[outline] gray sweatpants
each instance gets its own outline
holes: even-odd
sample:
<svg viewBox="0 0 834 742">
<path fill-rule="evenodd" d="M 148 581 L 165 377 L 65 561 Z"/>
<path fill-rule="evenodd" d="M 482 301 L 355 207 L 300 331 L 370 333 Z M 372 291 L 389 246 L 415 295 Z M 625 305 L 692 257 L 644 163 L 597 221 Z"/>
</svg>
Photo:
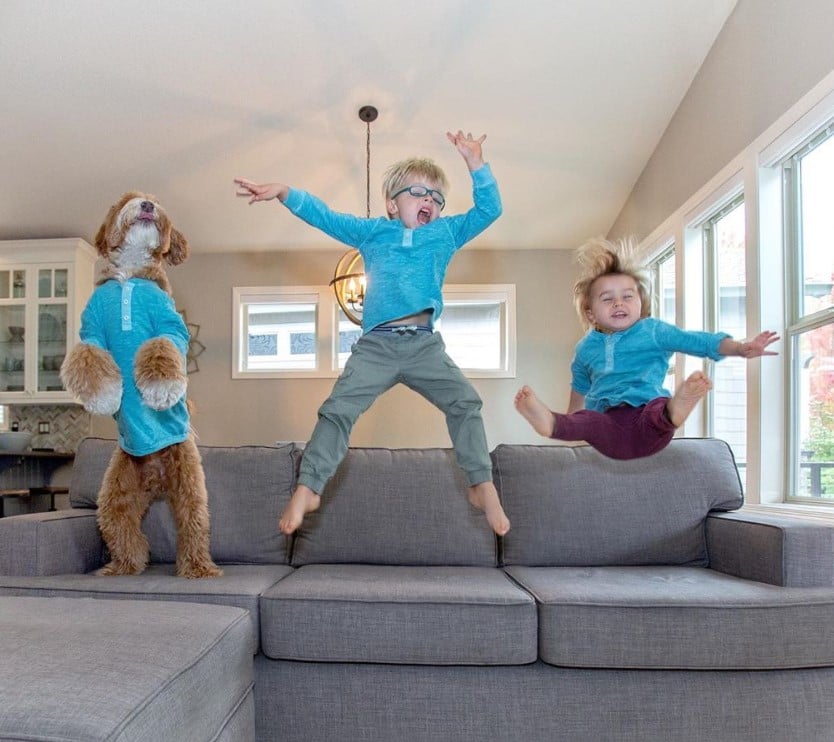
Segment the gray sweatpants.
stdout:
<svg viewBox="0 0 834 742">
<path fill-rule="evenodd" d="M 346 454 L 351 430 L 356 420 L 376 398 L 396 384 L 401 383 L 420 394 L 443 412 L 458 463 L 466 474 L 470 486 L 492 480 L 492 468 L 481 413 L 482 402 L 477 392 L 445 351 L 445 345 L 439 333 L 385 333 L 371 332 L 362 336 L 353 347 L 351 356 L 328 398 L 319 409 L 317 423 L 303 454 L 298 481 L 319 494 Z"/>
</svg>

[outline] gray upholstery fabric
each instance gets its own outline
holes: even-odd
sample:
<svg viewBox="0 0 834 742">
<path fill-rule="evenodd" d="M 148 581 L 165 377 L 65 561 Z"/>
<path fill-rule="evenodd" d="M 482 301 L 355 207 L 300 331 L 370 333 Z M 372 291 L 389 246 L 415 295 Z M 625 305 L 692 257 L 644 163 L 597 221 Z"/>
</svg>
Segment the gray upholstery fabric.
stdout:
<svg viewBox="0 0 834 742">
<path fill-rule="evenodd" d="M 50 575 L 71 572 L 81 573 L 94 570 L 103 565 L 104 547 L 96 522 L 95 512 L 85 509 L 72 509 L 29 514 L 0 519 L 0 575 Z"/>
<path fill-rule="evenodd" d="M 236 608 L 170 603 L 0 597 L 0 699 L 0 739 L 43 739 L 86 742 L 97 740 L 216 740 L 240 708 L 247 714 L 245 700 L 253 685 L 252 646 L 246 612 Z M 245 734 L 236 739 L 253 739 L 254 722 L 240 718 L 234 725 Z"/>
<path fill-rule="evenodd" d="M 229 447 L 199 446 L 205 473 L 211 521 L 211 555 L 219 563 L 275 563 L 288 561 L 287 539 L 277 530 L 277 521 L 292 493 L 295 477 L 294 445 L 289 444 L 279 447 L 253 446 Z M 75 460 L 70 488 L 71 503 L 77 507 L 94 507 L 104 472 L 115 448 L 115 442 L 98 439 L 86 439 L 80 444 Z M 151 506 L 142 527 L 149 540 L 152 562 L 171 563 L 176 560 L 176 532 L 169 506 L 166 502 L 156 502 Z"/>
<path fill-rule="evenodd" d="M 66 574 L 58 576 L 34 577 L 0 576 L 0 598 L 7 596 L 82 598 L 100 598 L 128 600 L 179 601 L 193 603 L 235 606 L 249 611 L 248 621 L 254 646 L 258 647 L 260 634 L 258 597 L 266 590 L 292 572 L 292 568 L 286 565 L 224 565 L 224 575 L 218 578 L 188 579 L 177 577 L 173 565 L 152 565 L 140 576 L 116 576 L 104 577 L 91 574 Z"/>
<path fill-rule="evenodd" d="M 503 539 L 503 564 L 537 566 L 639 565 L 658 564 L 707 565 L 704 528 L 705 517 L 711 509 L 732 509 L 743 505 L 739 478 L 729 447 L 722 441 L 707 439 L 676 439 L 664 450 L 654 456 L 631 461 L 614 461 L 588 447 L 499 445 L 493 453 L 496 484 L 513 527 Z"/>
<path fill-rule="evenodd" d="M 261 598 L 263 652 L 269 657 L 295 660 L 373 662 L 421 664 L 512 664 L 533 662 L 537 654 L 536 606 L 530 596 L 511 582 L 501 570 L 492 568 L 379 566 L 375 565 L 313 565 L 302 567 L 267 591 Z"/>
<path fill-rule="evenodd" d="M 539 605 L 540 658 L 546 662 L 561 666 L 594 668 L 756 670 L 834 666 L 834 633 L 820 628 L 834 625 L 834 591 L 822 588 L 783 588 L 741 579 L 703 568 L 665 567 L 540 568 L 530 567 L 508 567 L 506 572 L 534 595 Z"/>
<path fill-rule="evenodd" d="M 712 514 L 707 520 L 707 544 L 711 568 L 743 578 L 792 587 L 834 586 L 834 529 L 829 525 L 787 516 L 776 516 L 747 512 Z"/>
<path fill-rule="evenodd" d="M 728 672 L 687 672 L 639 670 L 570 670 L 541 664 L 494 667 L 427 667 L 400 665 L 276 662 L 259 655 L 256 659 L 256 723 L 259 739 L 286 742 L 360 741 L 365 742 L 737 742 L 831 742 L 834 725 L 834 668 L 811 671 Z"/>
<path fill-rule="evenodd" d="M 293 545 L 292 564 L 296 566 L 317 563 L 359 563 L 401 565 L 452 565 L 493 566 L 497 564 L 496 541 L 483 515 L 468 503 L 466 479 L 456 464 L 453 451 L 444 449 L 368 449 L 350 449 L 339 469 L 323 491 L 321 509 L 306 516 Z"/>
</svg>

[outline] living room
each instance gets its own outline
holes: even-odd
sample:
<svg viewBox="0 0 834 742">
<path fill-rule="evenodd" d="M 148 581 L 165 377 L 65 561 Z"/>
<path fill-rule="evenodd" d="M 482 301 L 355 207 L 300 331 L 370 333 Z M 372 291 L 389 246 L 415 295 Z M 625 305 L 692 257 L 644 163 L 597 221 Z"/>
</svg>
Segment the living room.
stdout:
<svg viewBox="0 0 834 742">
<path fill-rule="evenodd" d="M 555 410 L 568 406 L 571 356 L 582 331 L 573 308 L 574 248 L 592 235 L 636 236 L 656 278 L 660 315 L 690 329 L 720 329 L 723 315 L 751 335 L 768 328 L 780 333 L 779 356 L 751 362 L 689 417 L 681 437 L 728 439 L 744 485 L 744 510 L 767 516 L 791 513 L 810 525 L 834 521 L 829 449 L 811 450 L 806 441 L 832 435 L 831 422 L 806 396 L 827 378 L 832 351 L 809 358 L 806 340 L 819 352 L 819 338 L 834 327 L 831 296 L 832 251 L 826 242 L 798 247 L 785 210 L 788 174 L 822 151 L 834 113 L 834 6 L 821 0 L 742 0 L 713 4 L 702 44 L 675 74 L 689 78 L 644 127 L 639 113 L 644 92 L 633 80 L 625 95 L 638 103 L 620 118 L 616 105 L 600 106 L 566 127 L 586 135 L 572 156 L 544 154 L 566 130 L 525 119 L 530 102 L 509 94 L 477 97 L 461 82 L 457 97 L 444 99 L 455 120 L 428 120 L 411 93 L 403 107 L 389 89 L 350 77 L 349 92 L 328 85 L 337 104 L 327 110 L 264 109 L 242 94 L 221 100 L 206 79 L 167 126 L 187 127 L 195 146 L 166 151 L 157 118 L 147 164 L 122 167 L 121 152 L 143 147 L 140 125 L 103 145 L 98 155 L 48 136 L 57 123 L 77 136 L 97 114 L 110 115 L 108 95 L 119 76 L 85 55 L 94 37 L 108 39 L 105 49 L 118 57 L 119 34 L 126 34 L 125 7 L 74 5 L 86 26 L 77 62 L 33 62 L 51 51 L 20 51 L 40 27 L 52 45 L 62 25 L 73 27 L 70 7 L 40 26 L 47 8 L 14 3 L 0 13 L 16 32 L 17 43 L 0 50 L 10 80 L 7 119 L 16 121 L 13 99 L 33 101 L 25 121 L 0 147 L 11 163 L 0 176 L 0 240 L 80 238 L 91 244 L 108 208 L 123 191 L 138 187 L 155 193 L 192 244 L 189 260 L 168 270 L 177 307 L 185 313 L 195 344 L 188 385 L 199 443 L 210 447 L 304 443 L 339 372 L 334 338 L 348 326 L 337 320 L 329 282 L 345 249 L 292 219 L 281 206 L 235 200 L 233 178 L 282 179 L 319 193 L 352 214 L 368 210 L 380 214 L 379 181 L 388 162 L 421 147 L 443 164 L 453 185 L 450 212 L 469 208 L 467 175 L 445 138 L 446 129 L 460 125 L 488 135 L 483 148 L 502 189 L 504 216 L 452 260 L 445 282 L 454 303 L 476 287 L 494 298 L 500 288 L 512 286 L 512 318 L 498 328 L 502 351 L 498 367 L 467 374 L 484 402 L 483 415 L 490 449 L 519 444 L 561 448 L 537 435 L 512 407 L 519 386 L 530 384 Z M 299 293 L 318 306 L 315 368 L 247 373 L 240 291 L 271 297 Z M 443 414 L 401 385 L 379 398 L 352 430 L 353 447 L 421 451 L 450 447 Z M 304 69 L 292 60 L 306 40 L 338 47 L 338 22 L 319 25 L 321 7 L 347 13 L 343 3 L 323 3 L 312 17 L 280 2 L 281 42 L 269 48 L 217 44 L 217 52 L 241 58 L 259 87 L 268 88 L 273 77 L 303 88 Z M 491 4 L 428 4 L 429 29 L 442 35 L 440 49 L 463 49 L 432 66 L 421 43 L 402 53 L 410 82 L 429 98 L 437 76 L 454 77 L 465 54 L 479 55 L 476 20 L 463 11 L 505 13 Z M 564 119 L 558 83 L 592 67 L 591 61 L 560 67 L 549 54 L 572 31 L 564 26 L 533 35 L 513 53 L 527 58 L 539 89 L 554 90 L 552 105 Z M 669 3 L 592 3 L 530 3 L 539 12 L 602 14 L 640 16 L 622 27 L 634 32 Z M 632 54 L 652 68 L 653 50 L 619 37 L 614 24 L 602 91 L 622 86 L 613 76 L 617 55 Z M 164 32 L 165 39 L 206 37 L 220 7 L 208 2 L 205 16 L 180 10 L 194 23 Z M 12 420 L 37 428 L 43 409 L 0 394 Z M 726 244 L 744 256 L 724 274 L 723 254 L 705 238 L 737 219 Z M 141 84 L 144 58 L 136 58 L 131 81 L 137 95 L 184 98 L 175 86 L 146 91 Z M 112 440 L 117 432 L 112 419 L 93 415 L 80 423 L 85 434 Z M 675 36 L 687 30 L 666 17 L 656 28 L 672 47 L 657 50 L 664 60 L 674 56 Z M 743 276 L 743 311 L 721 315 L 720 290 L 738 290 Z M 752 562 L 778 571 L 779 554 L 753 539 Z M 153 13 L 165 15 L 161 5 L 131 18 L 153 48 Z M 831 566 L 825 539 L 807 551 L 820 574 Z M 49 205 L 77 192 L 87 197 L 57 218 Z M 735 700 L 740 690 L 717 673 L 711 692 Z M 627 165 L 593 160 L 595 138 L 602 153 L 629 152 Z M 51 94 L 72 88 L 75 105 L 50 109 Z M 360 105 L 376 104 L 380 118 L 367 126 L 355 116 Z M 518 179 L 550 169 L 555 184 L 541 195 L 538 180 Z M 678 358 L 669 378 L 680 380 L 695 367 L 692 359 Z M 362 658 L 345 699 L 363 695 Z M 786 697 L 820 700 L 800 693 L 789 669 Z M 641 698 L 663 693 L 665 681 L 660 673 Z M 410 688 L 411 679 L 392 668 L 393 688 Z M 611 190 L 602 171 L 588 184 L 581 175 L 585 163 L 591 171 L 609 170 Z M 535 697 L 546 669 L 537 662 L 530 695 Z M 693 718 L 711 717 L 713 707 L 696 708 L 682 703 Z M 762 728 L 772 711 L 762 700 L 755 724 Z M 108 174 L 90 175 L 80 164 L 91 159 Z M 690 698 L 703 689 L 683 684 L 673 691 Z M 230 75 L 216 82 L 225 91 L 244 79 Z M 494 76 L 494 60 L 467 74 Z M 340 47 L 346 61 L 360 43 L 354 39 Z M 821 627 L 810 620 L 797 633 L 809 636 Z M 735 727 L 721 739 L 752 739 Z M 731 397 L 743 411 L 722 417 Z M 758 631 L 753 618 L 740 632 L 752 638 Z M 616 125 L 600 134 L 593 116 Z M 734 542 L 730 538 L 722 557 L 732 564 Z M 350 716 L 350 703 L 339 696 L 338 712 Z M 808 711 L 808 729 L 826 713 Z M 585 33 L 588 60 L 599 53 Z M 821 727 L 808 740 L 825 740 L 829 730 Z M 197 194 L 188 185 L 198 180 L 210 183 Z M 758 675 L 745 699 L 761 692 Z M 760 697 L 774 699 L 779 692 L 769 685 Z M 531 212 L 542 220 L 524 233 Z M 652 739 L 625 731 L 617 739 Z M 193 71 L 201 60 L 176 60 Z M 276 22 L 264 3 L 253 8 Z M 456 21 L 441 32 L 447 11 Z M 386 673 L 373 679 L 385 691 Z M 216 154 L 204 162 L 205 144 Z M 350 524 L 361 531 L 359 513 Z"/>
</svg>

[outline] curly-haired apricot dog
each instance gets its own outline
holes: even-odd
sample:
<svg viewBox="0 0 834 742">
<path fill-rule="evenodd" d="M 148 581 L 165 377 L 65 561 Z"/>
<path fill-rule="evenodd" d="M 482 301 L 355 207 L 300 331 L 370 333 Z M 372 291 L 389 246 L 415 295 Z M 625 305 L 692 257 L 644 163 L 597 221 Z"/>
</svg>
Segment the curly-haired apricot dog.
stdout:
<svg viewBox="0 0 834 742">
<path fill-rule="evenodd" d="M 98 498 L 98 522 L 112 560 L 98 572 L 105 575 L 140 574 L 148 564 L 149 546 L 140 524 L 153 499 L 168 499 L 177 529 L 177 575 L 194 578 L 222 575 L 209 554 L 209 517 L 205 480 L 200 455 L 193 437 L 186 400 L 186 354 L 190 337 L 184 322 L 176 310 L 162 262 L 177 266 L 189 255 L 187 242 L 152 195 L 129 191 L 111 207 L 95 238 L 95 247 L 107 263 L 81 318 L 80 343 L 69 353 L 60 371 L 65 385 L 93 414 L 114 415 L 119 430 L 119 444 L 108 466 Z"/>
</svg>

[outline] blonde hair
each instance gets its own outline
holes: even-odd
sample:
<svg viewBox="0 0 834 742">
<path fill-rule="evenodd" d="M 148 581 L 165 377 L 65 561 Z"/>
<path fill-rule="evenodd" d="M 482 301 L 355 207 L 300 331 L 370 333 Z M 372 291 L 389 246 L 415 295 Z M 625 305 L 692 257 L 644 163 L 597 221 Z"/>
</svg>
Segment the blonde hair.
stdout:
<svg viewBox="0 0 834 742">
<path fill-rule="evenodd" d="M 445 195 L 448 189 L 448 182 L 444 171 L 430 159 L 413 157 L 398 162 L 389 167 L 384 174 L 382 186 L 382 193 L 386 202 L 395 193 L 402 188 L 405 182 L 415 176 L 419 176 L 437 185 Z"/>
<path fill-rule="evenodd" d="M 594 283 L 598 278 L 609 275 L 622 275 L 630 277 L 635 281 L 641 302 L 641 319 L 651 315 L 651 284 L 649 276 L 644 266 L 638 261 L 636 241 L 631 237 L 611 241 L 598 237 L 588 241 L 577 249 L 575 259 L 580 267 L 580 275 L 574 286 L 574 304 L 581 323 L 586 330 L 591 324 L 586 314 L 591 305 L 591 291 Z"/>
</svg>

